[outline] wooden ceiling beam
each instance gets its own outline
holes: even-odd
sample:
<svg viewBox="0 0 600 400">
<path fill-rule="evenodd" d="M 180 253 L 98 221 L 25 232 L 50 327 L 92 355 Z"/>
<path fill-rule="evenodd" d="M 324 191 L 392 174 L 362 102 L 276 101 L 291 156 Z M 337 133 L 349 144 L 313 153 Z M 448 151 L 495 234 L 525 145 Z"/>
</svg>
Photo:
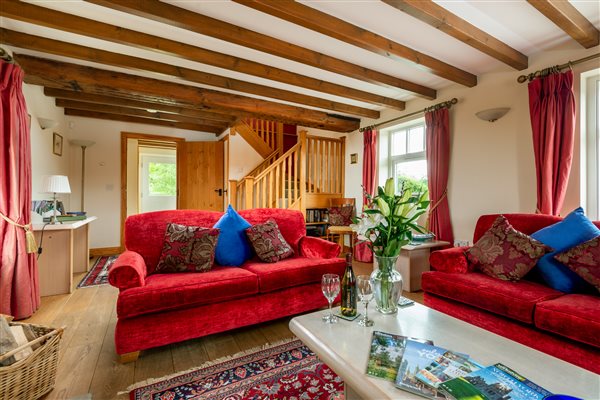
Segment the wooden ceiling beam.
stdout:
<svg viewBox="0 0 600 400">
<path fill-rule="evenodd" d="M 205 64 L 299 87 L 367 103 L 402 110 L 405 102 L 387 97 L 305 76 L 256 62 L 209 50 L 179 42 L 88 19 L 74 15 L 15 0 L 2 0 L 0 15 L 9 18 L 51 28 L 143 49 Z M 435 90 L 429 89 L 423 93 L 430 98 L 435 98 L 436 94 Z"/>
<path fill-rule="evenodd" d="M 113 114 L 135 116 L 153 119 L 177 122 L 184 122 L 194 124 L 214 127 L 223 130 L 230 125 L 218 121 L 195 118 L 186 116 L 168 113 L 164 113 L 157 110 L 150 111 L 136 108 L 131 108 L 120 106 L 100 104 L 63 99 L 56 99 L 54 104 L 58 107 L 81 110 L 95 111 Z"/>
<path fill-rule="evenodd" d="M 63 113 L 68 116 L 75 116 L 107 120 L 126 122 L 138 123 L 151 125 L 164 126 L 186 130 L 219 134 L 224 130 L 213 126 L 205 126 L 191 123 L 153 119 L 141 117 L 108 113 L 102 112 L 83 110 L 65 108 Z"/>
<path fill-rule="evenodd" d="M 345 104 L 303 94 L 216 75 L 192 69 L 98 49 L 32 35 L 6 29 L 0 27 L 0 42 L 21 48 L 83 60 L 90 61 L 112 66 L 122 67 L 135 70 L 149 71 L 201 84 L 268 97 L 289 102 L 360 116 L 376 119 L 380 116 L 379 111 Z"/>
<path fill-rule="evenodd" d="M 435 75 L 470 87 L 475 86 L 477 82 L 477 77 L 470 73 L 384 37 L 323 12 L 292 0 L 234 0 L 235 2 L 323 34 L 394 60 L 408 61 L 418 68 Z"/>
<path fill-rule="evenodd" d="M 338 59 L 303 47 L 213 18 L 156 0 L 86 0 L 89 2 L 150 19 L 249 48 L 287 59 L 324 70 L 381 86 L 402 89 L 430 98 L 434 93 L 433 89 L 405 80 Z"/>
<path fill-rule="evenodd" d="M 424 0 L 381 0 L 389 5 L 419 20 L 428 24 L 474 48 L 518 70 L 523 70 L 528 68 L 528 60 L 527 56 L 485 32 L 442 7 L 432 1 Z"/>
<path fill-rule="evenodd" d="M 560 1 L 556 0 L 526 0 L 530 4 L 585 48 L 590 48 L 599 45 L 600 41 L 600 31 L 584 16 L 571 4 L 565 0 Z"/>
<path fill-rule="evenodd" d="M 45 87 L 43 93 L 47 96 L 59 99 L 71 100 L 81 102 L 118 106 L 147 110 L 156 110 L 165 113 L 176 114 L 194 118 L 210 120 L 224 124 L 232 124 L 238 119 L 234 116 L 228 116 L 228 115 L 171 105 L 155 102 L 148 102 L 116 97 L 98 95 L 68 90 L 56 89 Z"/>
<path fill-rule="evenodd" d="M 159 101 L 167 97 L 175 102 L 210 111 L 220 110 L 243 117 L 251 116 L 341 132 L 349 132 L 359 128 L 360 119 L 338 116 L 319 111 L 288 105 L 186 85 L 117 72 L 18 54 L 13 55 L 25 72 L 25 82 L 32 84 L 60 89 L 83 91 L 88 93 L 129 98 L 145 101 Z"/>
</svg>

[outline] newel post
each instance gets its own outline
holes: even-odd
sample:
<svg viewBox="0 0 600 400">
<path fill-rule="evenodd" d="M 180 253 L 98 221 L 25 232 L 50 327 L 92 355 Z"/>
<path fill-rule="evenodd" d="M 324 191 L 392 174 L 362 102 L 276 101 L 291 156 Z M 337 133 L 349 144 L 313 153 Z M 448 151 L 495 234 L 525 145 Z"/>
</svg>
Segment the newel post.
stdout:
<svg viewBox="0 0 600 400">
<path fill-rule="evenodd" d="M 236 180 L 229 180 L 228 193 L 228 199 L 230 204 L 236 209 L 238 209 L 237 191 L 237 187 L 238 181 Z"/>
<path fill-rule="evenodd" d="M 306 129 L 299 132 L 300 151 L 299 172 L 300 173 L 299 177 L 300 201 L 300 210 L 306 218 L 306 191 L 307 169 L 307 133 Z"/>
<path fill-rule="evenodd" d="M 254 177 L 246 177 L 245 180 L 245 188 L 244 205 L 244 209 L 252 209 L 253 207 L 253 203 L 254 195 L 253 191 L 254 187 Z"/>
</svg>

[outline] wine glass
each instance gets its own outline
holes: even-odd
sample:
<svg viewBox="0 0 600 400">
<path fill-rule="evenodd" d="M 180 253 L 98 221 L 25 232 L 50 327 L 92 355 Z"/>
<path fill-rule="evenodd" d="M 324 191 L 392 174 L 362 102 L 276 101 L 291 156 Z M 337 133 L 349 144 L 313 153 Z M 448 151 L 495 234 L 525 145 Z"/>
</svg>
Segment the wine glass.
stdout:
<svg viewBox="0 0 600 400">
<path fill-rule="evenodd" d="M 365 306 L 365 314 L 363 318 L 358 321 L 358 325 L 368 327 L 373 326 L 374 322 L 368 319 L 368 306 L 369 302 L 373 299 L 373 288 L 370 276 L 366 275 L 359 275 L 356 282 L 357 288 L 358 296 L 361 301 Z"/>
<path fill-rule="evenodd" d="M 322 317 L 323 321 L 330 324 L 337 323 L 337 317 L 333 315 L 332 308 L 332 304 L 334 300 L 340 292 L 340 279 L 338 275 L 334 274 L 324 274 L 322 277 L 321 287 L 324 295 L 328 301 L 329 305 L 329 314 Z"/>
</svg>

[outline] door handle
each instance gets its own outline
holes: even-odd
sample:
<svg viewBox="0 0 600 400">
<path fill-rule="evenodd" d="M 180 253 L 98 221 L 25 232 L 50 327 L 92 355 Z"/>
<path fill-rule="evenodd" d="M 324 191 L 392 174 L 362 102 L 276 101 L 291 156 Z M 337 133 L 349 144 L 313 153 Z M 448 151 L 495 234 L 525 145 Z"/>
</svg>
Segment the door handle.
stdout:
<svg viewBox="0 0 600 400">
<path fill-rule="evenodd" d="M 217 195 L 221 197 L 222 195 L 223 197 L 223 189 L 220 188 L 218 189 L 213 190 L 219 194 Z"/>
</svg>

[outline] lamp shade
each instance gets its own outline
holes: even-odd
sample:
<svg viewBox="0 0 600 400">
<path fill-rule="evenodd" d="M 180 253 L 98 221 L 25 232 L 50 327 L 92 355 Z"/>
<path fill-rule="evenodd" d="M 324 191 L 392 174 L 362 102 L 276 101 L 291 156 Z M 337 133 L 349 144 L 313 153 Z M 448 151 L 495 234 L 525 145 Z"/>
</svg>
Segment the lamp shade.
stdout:
<svg viewBox="0 0 600 400">
<path fill-rule="evenodd" d="M 486 121 L 493 122 L 499 119 L 508 113 L 510 109 L 509 107 L 503 107 L 499 108 L 495 108 L 480 111 L 475 114 L 479 119 Z"/>
<path fill-rule="evenodd" d="M 48 176 L 44 176 L 42 183 L 42 192 L 49 193 L 71 193 L 68 177 L 61 175 L 52 175 Z"/>
</svg>

